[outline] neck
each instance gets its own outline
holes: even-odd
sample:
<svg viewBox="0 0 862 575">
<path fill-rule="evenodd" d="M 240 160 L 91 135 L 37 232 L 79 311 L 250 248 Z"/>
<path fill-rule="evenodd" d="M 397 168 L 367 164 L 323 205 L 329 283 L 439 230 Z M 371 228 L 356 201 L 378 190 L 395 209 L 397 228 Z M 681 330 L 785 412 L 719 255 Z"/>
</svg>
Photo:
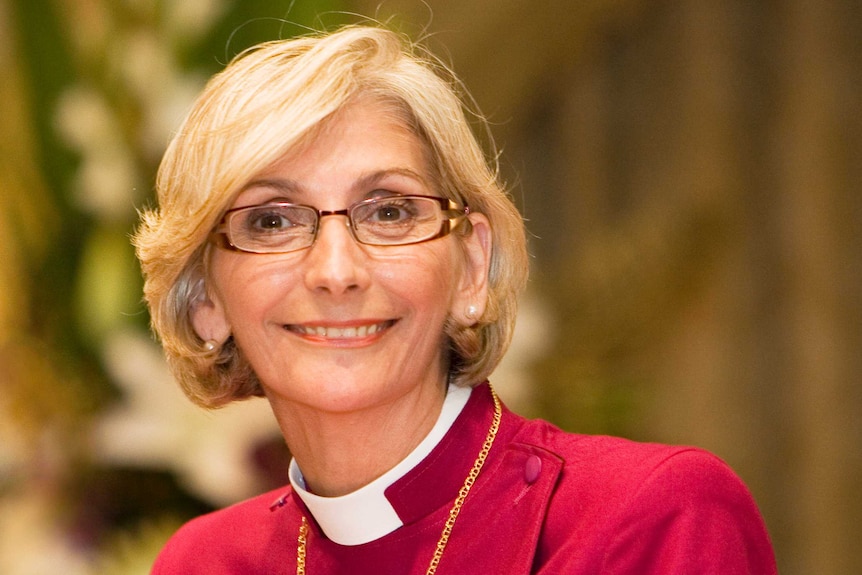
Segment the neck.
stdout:
<svg viewBox="0 0 862 575">
<path fill-rule="evenodd" d="M 422 386 L 397 399 L 357 411 L 345 412 L 322 412 L 311 407 L 293 404 L 273 397 L 269 398 L 288 446 L 301 470 L 308 490 L 320 496 L 333 497 L 350 493 L 368 484 L 387 472 L 411 452 L 432 429 L 441 411 L 446 392 L 445 383 L 431 389 Z"/>
</svg>

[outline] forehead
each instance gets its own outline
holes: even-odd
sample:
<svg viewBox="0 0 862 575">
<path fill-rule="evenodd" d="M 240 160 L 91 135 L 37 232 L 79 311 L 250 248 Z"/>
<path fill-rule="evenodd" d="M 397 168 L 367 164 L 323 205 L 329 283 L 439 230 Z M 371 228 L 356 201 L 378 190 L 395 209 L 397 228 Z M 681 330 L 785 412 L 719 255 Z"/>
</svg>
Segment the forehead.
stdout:
<svg viewBox="0 0 862 575">
<path fill-rule="evenodd" d="M 320 202 L 330 198 L 339 201 L 353 200 L 370 190 L 364 190 L 367 185 L 389 183 L 393 185 L 399 183 L 407 188 L 391 190 L 398 193 L 429 194 L 433 188 L 428 148 L 424 141 L 414 132 L 393 105 L 367 98 L 347 105 L 322 123 L 279 159 L 256 175 L 246 184 L 234 203 L 248 204 L 250 200 L 267 201 L 260 196 L 276 188 L 285 192 L 289 201 L 314 202 L 318 207 L 325 208 Z"/>
</svg>

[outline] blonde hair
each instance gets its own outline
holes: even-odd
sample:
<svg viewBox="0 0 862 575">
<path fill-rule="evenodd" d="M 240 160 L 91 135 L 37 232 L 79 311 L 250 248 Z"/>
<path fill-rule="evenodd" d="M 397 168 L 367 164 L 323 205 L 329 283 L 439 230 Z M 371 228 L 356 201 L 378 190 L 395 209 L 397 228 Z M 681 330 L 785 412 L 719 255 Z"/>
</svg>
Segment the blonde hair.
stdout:
<svg viewBox="0 0 862 575">
<path fill-rule="evenodd" d="M 360 96 L 369 96 L 395 104 L 406 124 L 426 144 L 441 194 L 469 205 L 472 212 L 483 213 L 491 223 L 493 238 L 487 307 L 476 325 L 464 326 L 447 321 L 446 332 L 450 346 L 450 376 L 457 385 L 475 385 L 488 377 L 507 349 L 514 327 L 518 298 L 526 280 L 528 265 L 523 221 L 498 180 L 496 170 L 485 155 L 470 128 L 454 77 L 431 55 L 393 32 L 373 26 L 350 26 L 331 33 L 265 43 L 243 52 L 209 82 L 165 152 L 157 177 L 158 209 L 144 210 L 134 241 L 145 279 L 144 294 L 150 309 L 153 329 L 160 338 L 173 373 L 188 396 L 203 407 L 214 407 L 262 393 L 258 379 L 231 339 L 217 351 L 207 351 L 190 323 L 190 306 L 206 298 L 208 238 L 241 187 L 312 133 L 329 117 Z"/>
</svg>

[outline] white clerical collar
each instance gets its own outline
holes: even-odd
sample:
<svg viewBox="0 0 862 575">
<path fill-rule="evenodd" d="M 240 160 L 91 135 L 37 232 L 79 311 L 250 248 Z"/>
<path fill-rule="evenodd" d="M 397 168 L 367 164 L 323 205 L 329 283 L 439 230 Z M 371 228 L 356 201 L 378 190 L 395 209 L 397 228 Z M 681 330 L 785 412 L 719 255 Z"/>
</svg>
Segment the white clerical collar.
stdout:
<svg viewBox="0 0 862 575">
<path fill-rule="evenodd" d="M 306 490 L 304 480 L 295 459 L 290 462 L 289 477 L 292 487 L 308 508 L 328 538 L 341 545 L 358 545 L 370 542 L 394 531 L 404 525 L 385 495 L 385 490 L 417 465 L 434 449 L 454 423 L 468 401 L 472 388 L 450 385 L 439 417 L 433 428 L 414 450 L 390 470 L 369 484 L 347 495 L 336 497 L 320 497 Z"/>
</svg>

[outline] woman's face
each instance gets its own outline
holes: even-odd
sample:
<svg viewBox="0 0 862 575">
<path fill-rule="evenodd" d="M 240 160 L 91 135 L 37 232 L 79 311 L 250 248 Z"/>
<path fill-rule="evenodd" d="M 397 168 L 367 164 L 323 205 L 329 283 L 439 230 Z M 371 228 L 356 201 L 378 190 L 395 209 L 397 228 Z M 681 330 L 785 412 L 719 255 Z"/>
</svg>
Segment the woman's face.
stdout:
<svg viewBox="0 0 862 575">
<path fill-rule="evenodd" d="M 323 411 L 346 413 L 403 399 L 442 392 L 446 376 L 443 329 L 447 315 L 466 323 L 465 310 L 468 305 L 484 306 L 490 232 L 483 216 L 472 215 L 474 230 L 463 242 L 453 235 L 419 244 L 381 247 L 360 245 L 351 237 L 345 216 L 322 217 L 317 240 L 310 248 L 286 254 L 251 254 L 219 249 L 213 250 L 210 271 L 210 300 L 195 305 L 191 316 L 196 330 L 203 339 L 225 340 L 230 334 L 257 374 L 272 403 L 286 402 Z M 243 188 L 231 208 L 280 201 L 304 204 L 323 210 L 340 210 L 368 197 L 384 194 L 441 195 L 433 188 L 423 143 L 379 103 L 362 99 L 339 112 L 307 144 L 285 156 Z"/>
</svg>

